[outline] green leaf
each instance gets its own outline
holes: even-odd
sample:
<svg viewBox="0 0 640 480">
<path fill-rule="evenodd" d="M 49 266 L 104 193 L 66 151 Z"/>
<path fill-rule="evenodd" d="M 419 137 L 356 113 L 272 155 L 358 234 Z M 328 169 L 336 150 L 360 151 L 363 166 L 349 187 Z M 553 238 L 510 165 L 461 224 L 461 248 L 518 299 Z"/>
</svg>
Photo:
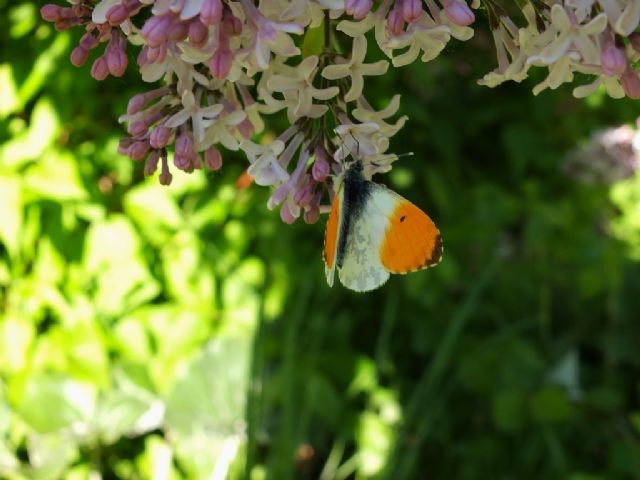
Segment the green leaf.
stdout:
<svg viewBox="0 0 640 480">
<path fill-rule="evenodd" d="M 59 124 L 57 112 L 49 98 L 43 96 L 37 102 L 31 115 L 28 129 L 0 146 L 0 171 L 15 170 L 29 161 L 39 160 L 38 162 L 46 161 L 50 162 L 45 167 L 36 168 L 35 173 L 44 177 L 42 181 L 53 175 L 55 179 L 64 181 L 68 171 L 68 167 L 62 166 L 62 171 L 57 171 L 55 167 L 58 160 L 58 155 L 52 155 L 49 148 L 57 135 Z M 67 153 L 66 160 L 76 161 L 71 155 Z M 44 156 L 48 157 L 46 159 L 40 158 Z"/>
<path fill-rule="evenodd" d="M 0 175 L 0 240 L 4 245 L 10 257 L 14 257 L 18 254 L 20 236 L 22 228 L 23 218 L 23 198 L 20 179 L 17 177 Z"/>
<path fill-rule="evenodd" d="M 28 318 L 5 314 L 4 318 L 0 319 L 0 372 L 7 374 L 17 373 L 26 367 L 31 346 L 35 337 L 36 333 L 34 325 Z"/>
<path fill-rule="evenodd" d="M 11 64 L 0 64 L 0 120 L 2 120 L 12 113 L 19 109 L 21 106 L 18 98 L 16 86 L 13 76 L 13 70 Z"/>
<path fill-rule="evenodd" d="M 97 393 L 94 387 L 88 384 L 65 379 L 61 377 L 48 374 L 42 374 L 27 377 L 21 400 L 17 407 L 17 412 L 26 423 L 38 433 L 51 433 L 74 426 L 78 428 L 81 424 L 88 422 L 93 416 Z"/>
<path fill-rule="evenodd" d="M 537 392 L 530 400 L 530 409 L 532 417 L 536 420 L 542 423 L 558 423 L 566 421 L 572 415 L 574 408 L 569 400 L 565 391 L 556 387 L 545 387 Z"/>
<path fill-rule="evenodd" d="M 500 429 L 509 432 L 517 431 L 521 429 L 526 419 L 526 398 L 522 392 L 515 390 L 501 390 L 495 396 L 492 401 L 492 416 L 494 424 Z"/>
<path fill-rule="evenodd" d="M 306 58 L 312 55 L 320 55 L 324 48 L 324 25 L 322 24 L 319 26 L 314 28 L 310 28 L 306 31 L 303 42 L 302 51 L 303 58 Z"/>
</svg>

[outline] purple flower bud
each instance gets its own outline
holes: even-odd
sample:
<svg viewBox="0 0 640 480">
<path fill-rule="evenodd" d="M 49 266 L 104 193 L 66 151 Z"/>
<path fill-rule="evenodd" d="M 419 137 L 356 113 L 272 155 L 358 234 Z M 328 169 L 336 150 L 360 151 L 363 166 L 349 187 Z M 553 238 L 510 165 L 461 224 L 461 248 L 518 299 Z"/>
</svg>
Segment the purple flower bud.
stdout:
<svg viewBox="0 0 640 480">
<path fill-rule="evenodd" d="M 233 55 L 229 49 L 225 49 L 219 48 L 212 57 L 209 63 L 209 67 L 212 75 L 216 78 L 223 79 L 228 75 L 231 68 L 232 63 L 233 59 Z"/>
<path fill-rule="evenodd" d="M 128 59 L 124 50 L 124 46 L 126 43 L 120 41 L 114 37 L 110 42 L 105 53 L 109 72 L 115 77 L 119 77 L 123 75 L 126 70 L 128 63 Z"/>
<path fill-rule="evenodd" d="M 606 39 L 601 54 L 601 63 L 603 72 L 607 75 L 612 76 L 620 76 L 626 69 L 628 61 L 624 51 L 616 46 L 614 42 L 610 39 Z"/>
<path fill-rule="evenodd" d="M 79 44 L 80 47 L 88 51 L 96 46 L 99 42 L 98 38 L 91 32 L 87 32 L 82 36 L 80 41 Z"/>
<path fill-rule="evenodd" d="M 143 137 L 147 133 L 149 126 L 144 119 L 139 119 L 129 123 L 127 130 L 133 137 L 138 138 Z"/>
<path fill-rule="evenodd" d="M 445 13 L 450 20 L 454 23 L 461 26 L 467 26 L 471 24 L 475 21 L 475 16 L 473 12 L 465 2 L 460 0 L 448 0 L 444 6 Z"/>
<path fill-rule="evenodd" d="M 223 6 L 221 0 L 204 0 L 201 10 L 200 14 L 200 18 L 201 22 L 205 25 L 212 25 L 217 24 L 221 21 L 223 13 Z"/>
<path fill-rule="evenodd" d="M 313 179 L 319 182 L 324 181 L 330 172 L 330 166 L 327 160 L 327 154 L 322 146 L 318 145 L 315 149 L 314 154 L 315 158 L 312 167 L 312 175 Z"/>
<path fill-rule="evenodd" d="M 105 16 L 107 21 L 110 25 L 115 26 L 119 25 L 129 18 L 130 13 L 126 6 L 122 4 L 116 4 L 110 8 L 107 12 Z"/>
<path fill-rule="evenodd" d="M 305 210 L 305 211 L 303 216 L 304 220 L 307 224 L 313 224 L 317 222 L 319 218 L 320 212 L 319 207 L 317 206 L 312 206 Z"/>
<path fill-rule="evenodd" d="M 40 9 L 41 16 L 45 21 L 54 22 L 59 21 L 62 17 L 62 12 L 63 8 L 57 5 L 51 4 L 47 4 Z"/>
<path fill-rule="evenodd" d="M 129 147 L 127 151 L 127 155 L 136 161 L 141 160 L 145 157 L 149 150 L 150 146 L 148 141 L 136 141 Z"/>
<path fill-rule="evenodd" d="M 177 42 L 186 39 L 188 32 L 188 23 L 181 21 L 176 17 L 176 18 L 169 26 L 166 33 L 168 39 Z"/>
<path fill-rule="evenodd" d="M 197 17 L 190 22 L 188 31 L 188 35 L 191 41 L 196 45 L 202 45 L 207 42 L 208 34 L 208 29 Z"/>
<path fill-rule="evenodd" d="M 193 141 L 191 137 L 187 131 L 183 130 L 176 139 L 175 144 L 175 149 L 176 155 L 182 156 L 189 157 L 195 153 Z"/>
<path fill-rule="evenodd" d="M 172 130 L 164 125 L 160 125 L 151 131 L 149 139 L 150 143 L 153 148 L 159 149 L 165 147 L 169 142 L 170 138 L 172 134 Z"/>
<path fill-rule="evenodd" d="M 142 36 L 147 39 L 148 45 L 151 47 L 156 47 L 165 42 L 167 36 L 167 32 L 171 23 L 169 16 L 153 16 L 148 19 L 142 28 L 141 31 Z"/>
<path fill-rule="evenodd" d="M 155 173 L 160 157 L 160 151 L 154 150 L 149 156 L 146 161 L 144 171 L 145 175 L 149 176 Z"/>
<path fill-rule="evenodd" d="M 148 102 L 148 100 L 145 94 L 137 94 L 130 99 L 127 106 L 127 114 L 132 115 L 140 111 Z"/>
<path fill-rule="evenodd" d="M 310 204 L 314 197 L 312 190 L 312 185 L 309 181 L 303 186 L 296 190 L 293 196 L 293 201 L 300 206 L 305 207 Z"/>
<path fill-rule="evenodd" d="M 240 133 L 244 138 L 248 140 L 252 137 L 255 132 L 255 128 L 251 122 L 248 118 L 245 118 L 244 120 L 237 125 L 237 128 Z"/>
<path fill-rule="evenodd" d="M 632 32 L 628 37 L 633 49 L 637 52 L 640 52 L 640 34 L 636 32 Z"/>
<path fill-rule="evenodd" d="M 292 213 L 289 204 L 289 202 L 284 202 L 280 210 L 280 215 L 283 222 L 287 224 L 291 224 L 294 223 L 297 218 L 297 216 Z"/>
<path fill-rule="evenodd" d="M 222 31 L 229 36 L 236 36 L 242 34 L 242 22 L 229 11 L 225 11 L 222 22 L 223 22 L 223 27 Z"/>
<path fill-rule="evenodd" d="M 168 44 L 164 43 L 156 47 L 152 47 L 148 48 L 147 53 L 146 51 L 148 63 L 159 63 L 163 62 L 166 56 L 167 50 L 167 45 Z"/>
<path fill-rule="evenodd" d="M 119 141 L 119 146 L 118 144 L 117 152 L 122 155 L 127 155 L 127 151 L 130 146 L 134 143 L 134 139 L 127 137 L 122 137 Z"/>
<path fill-rule="evenodd" d="M 144 45 L 140 51 L 137 57 L 137 65 L 142 66 L 152 62 L 148 57 L 149 46 L 145 45 Z"/>
<path fill-rule="evenodd" d="M 406 22 L 410 23 L 414 23 L 421 17 L 423 13 L 422 4 L 422 0 L 402 0 L 402 12 L 403 18 Z"/>
<path fill-rule="evenodd" d="M 640 79 L 635 71 L 628 65 L 621 77 L 621 82 L 623 89 L 628 97 L 634 99 L 640 99 Z"/>
<path fill-rule="evenodd" d="M 214 146 L 210 146 L 205 152 L 205 164 L 211 171 L 215 171 L 219 170 L 222 166 L 223 160 L 221 155 L 218 149 Z"/>
<path fill-rule="evenodd" d="M 188 171 L 192 170 L 191 165 L 191 157 L 189 156 L 176 153 L 174 156 L 173 164 L 179 169 L 184 171 Z"/>
<path fill-rule="evenodd" d="M 104 80 L 109 74 L 109 70 L 107 62 L 103 55 L 97 58 L 92 65 L 91 72 L 91 76 L 95 79 L 99 81 Z"/>
<path fill-rule="evenodd" d="M 169 170 L 166 151 L 162 151 L 161 156 L 161 172 L 159 180 L 161 185 L 169 185 L 172 180 L 172 176 Z"/>
<path fill-rule="evenodd" d="M 89 51 L 78 45 L 72 52 L 70 56 L 70 61 L 74 66 L 79 67 L 85 64 L 88 58 Z"/>
<path fill-rule="evenodd" d="M 372 0 L 345 0 L 345 9 L 346 13 L 351 15 L 357 20 L 363 19 L 371 10 L 372 4 Z"/>
<path fill-rule="evenodd" d="M 398 3 L 390 12 L 387 18 L 387 28 L 390 33 L 395 36 L 399 35 L 403 33 L 404 29 L 405 22 L 401 12 L 400 8 L 397 8 Z"/>
</svg>

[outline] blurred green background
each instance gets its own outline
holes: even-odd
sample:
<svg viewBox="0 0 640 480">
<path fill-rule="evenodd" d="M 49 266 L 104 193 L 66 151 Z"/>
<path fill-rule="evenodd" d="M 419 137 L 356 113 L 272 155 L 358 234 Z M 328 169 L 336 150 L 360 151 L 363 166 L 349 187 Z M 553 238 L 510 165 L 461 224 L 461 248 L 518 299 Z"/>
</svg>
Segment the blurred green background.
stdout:
<svg viewBox="0 0 640 480">
<path fill-rule="evenodd" d="M 559 479 L 582 480 L 640 478 L 640 176 L 605 185 L 587 185 L 562 172 L 567 153 L 600 127 L 634 122 L 640 111 L 637 101 L 612 101 L 600 93 L 580 102 L 566 88 L 532 97 L 530 84 L 507 84 L 492 90 L 474 84 L 496 61 L 487 29 L 465 44 L 453 41 L 439 60 L 394 71 L 368 84 L 370 102 L 382 108 L 395 92 L 403 93 L 402 112 L 411 118 L 392 146 L 396 152 L 411 151 L 383 181 L 428 211 L 442 232 L 446 252 L 438 268 L 392 279 L 377 292 L 358 294 L 326 285 L 321 258 L 324 223 L 285 225 L 265 207 L 269 192 L 257 185 L 242 191 L 234 186 L 247 163 L 230 153 L 220 173 L 176 174 L 170 188 L 142 176 L 142 166 L 115 154 L 122 128 L 116 121 L 132 95 L 145 90 L 131 67 L 125 77 L 98 83 L 89 77 L 89 67 L 74 69 L 67 59 L 81 32 L 57 34 L 39 19 L 40 3 L 0 0 L 0 311 L 0 478 L 15 479 L 426 479 Z M 267 128 L 277 132 L 281 125 L 276 119 Z"/>
</svg>

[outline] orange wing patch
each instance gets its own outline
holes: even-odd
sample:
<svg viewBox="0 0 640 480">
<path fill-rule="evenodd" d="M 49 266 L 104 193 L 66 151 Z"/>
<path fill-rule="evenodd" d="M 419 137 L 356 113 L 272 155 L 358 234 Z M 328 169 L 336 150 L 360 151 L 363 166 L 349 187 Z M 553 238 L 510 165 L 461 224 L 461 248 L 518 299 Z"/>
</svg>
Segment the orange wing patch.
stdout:
<svg viewBox="0 0 640 480">
<path fill-rule="evenodd" d="M 431 219 L 419 208 L 408 201 L 399 203 L 389 219 L 389 224 L 380 251 L 380 257 L 385 268 L 392 273 L 406 273 L 437 264 L 441 260 L 442 250 L 442 242 L 439 231 Z"/>
<path fill-rule="evenodd" d="M 340 216 L 340 205 L 341 195 L 337 195 L 334 199 L 326 227 L 324 246 L 324 257 L 325 263 L 328 269 L 332 268 L 335 261 L 337 238 Z"/>
</svg>

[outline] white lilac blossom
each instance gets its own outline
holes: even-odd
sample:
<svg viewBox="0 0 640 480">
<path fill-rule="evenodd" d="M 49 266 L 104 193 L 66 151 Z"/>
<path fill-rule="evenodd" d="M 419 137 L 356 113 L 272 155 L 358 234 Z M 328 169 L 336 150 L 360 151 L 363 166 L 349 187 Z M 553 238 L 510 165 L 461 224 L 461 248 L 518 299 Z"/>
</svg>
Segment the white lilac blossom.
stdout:
<svg viewBox="0 0 640 480">
<path fill-rule="evenodd" d="M 204 168 L 212 172 L 221 169 L 226 151 L 241 151 L 249 161 L 248 172 L 256 184 L 273 188 L 267 207 L 280 209 L 281 219 L 289 224 L 299 218 L 314 223 L 334 195 L 334 180 L 348 156 L 361 158 L 367 178 L 390 169 L 397 156 L 389 152 L 390 140 L 409 118 L 395 115 L 400 108 L 400 95 L 394 95 L 388 105 L 371 105 L 365 97 L 367 77 L 386 74 L 390 64 L 397 68 L 418 60 L 428 62 L 440 55 L 451 40 L 468 41 L 474 34 L 473 25 L 479 8 L 486 12 L 496 50 L 497 66 L 478 82 L 492 88 L 506 81 L 522 82 L 535 67 L 548 70 L 546 78 L 532 89 L 534 94 L 580 79 L 572 94 L 581 98 L 602 87 L 612 98 L 640 98 L 640 78 L 634 67 L 640 58 L 640 0 L 533 0 L 513 3 L 501 0 L 359 0 L 68 0 L 68 7 L 50 4 L 41 8 L 41 16 L 60 30 L 81 26 L 85 31 L 69 60 L 78 67 L 91 60 L 91 75 L 97 80 L 120 76 L 134 67 L 151 88 L 132 97 L 121 119 L 129 134 L 121 140 L 117 151 L 143 163 L 146 176 L 158 172 L 161 184 L 170 184 L 175 168 L 187 173 Z M 265 127 L 267 116 L 281 113 L 290 124 L 280 135 Z M 369 53 L 377 48 L 388 60 L 373 61 Z"/>
</svg>

